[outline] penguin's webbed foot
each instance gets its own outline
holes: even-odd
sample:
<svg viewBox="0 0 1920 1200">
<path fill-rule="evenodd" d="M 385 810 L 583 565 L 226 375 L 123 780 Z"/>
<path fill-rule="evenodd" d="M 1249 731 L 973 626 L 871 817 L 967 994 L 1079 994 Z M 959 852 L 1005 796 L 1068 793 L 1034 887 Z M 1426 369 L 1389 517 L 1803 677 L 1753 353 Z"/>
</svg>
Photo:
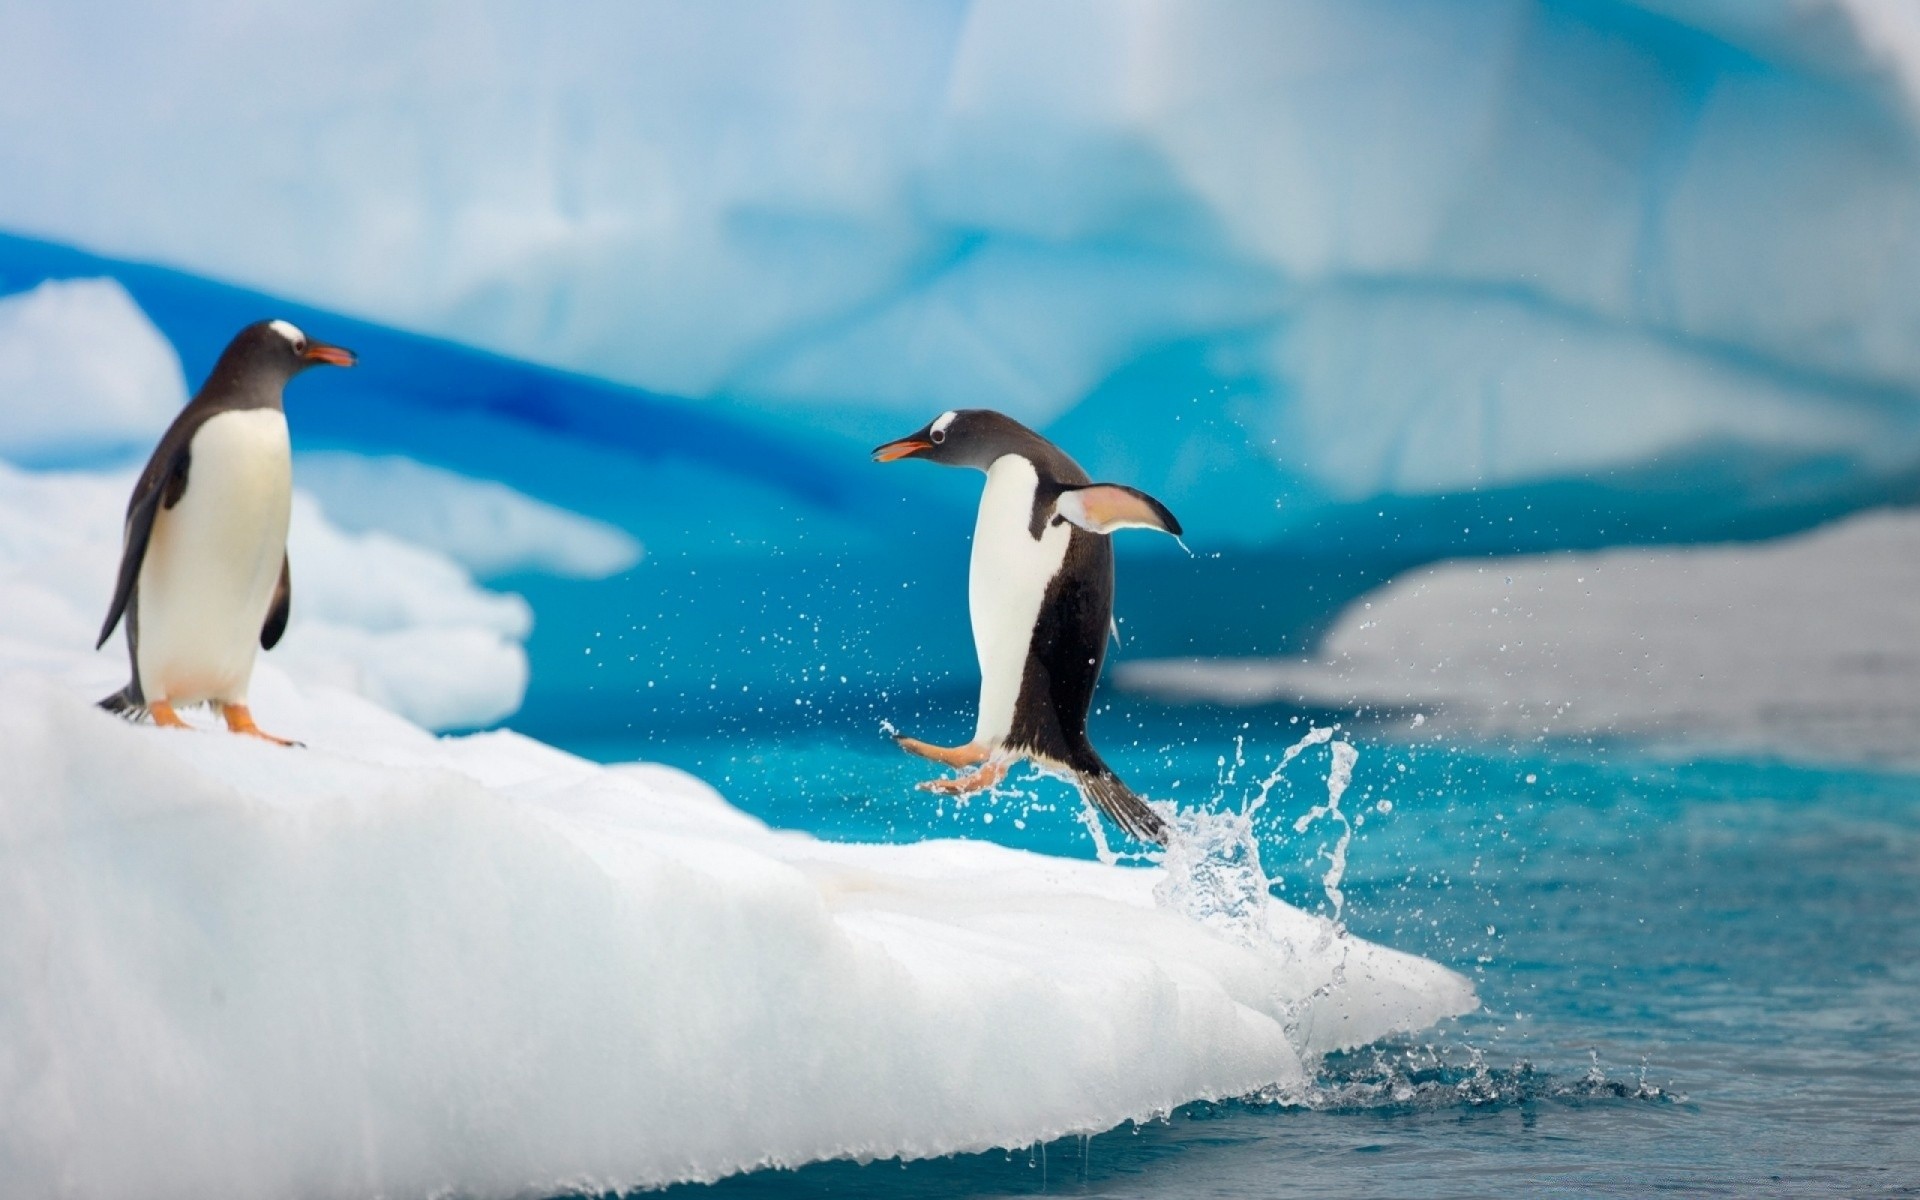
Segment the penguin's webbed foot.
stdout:
<svg viewBox="0 0 1920 1200">
<path fill-rule="evenodd" d="M 921 790 L 946 795 L 969 795 L 991 788 L 1004 778 L 1008 770 L 1008 763 L 1004 761 L 994 761 L 966 774 L 951 778 L 931 780 L 916 785 Z"/>
<path fill-rule="evenodd" d="M 229 731 L 253 737 L 284 747 L 304 748 L 302 743 L 293 740 L 281 738 L 261 730 L 254 722 L 247 706 L 240 704 L 225 704 L 221 706 Z"/>
<path fill-rule="evenodd" d="M 955 768 L 973 766 L 986 760 L 989 751 L 975 743 L 954 747 L 940 747 L 905 735 L 897 735 L 895 739 L 897 744 L 908 753 Z"/>
<path fill-rule="evenodd" d="M 179 716 L 170 703 L 164 700 L 151 701 L 145 706 L 147 714 L 156 726 L 171 728 L 190 728 L 189 724 Z"/>
</svg>

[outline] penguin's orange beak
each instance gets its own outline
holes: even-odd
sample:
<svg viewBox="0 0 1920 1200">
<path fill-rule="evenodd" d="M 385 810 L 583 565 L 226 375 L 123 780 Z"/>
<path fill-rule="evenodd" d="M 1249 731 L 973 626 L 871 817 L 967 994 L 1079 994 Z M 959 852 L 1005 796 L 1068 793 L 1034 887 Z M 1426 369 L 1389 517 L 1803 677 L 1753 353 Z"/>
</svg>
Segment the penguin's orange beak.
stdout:
<svg viewBox="0 0 1920 1200">
<path fill-rule="evenodd" d="M 351 367 L 357 364 L 357 356 L 346 348 L 316 341 L 311 342 L 302 356 L 307 361 L 343 367 Z"/>
<path fill-rule="evenodd" d="M 932 448 L 932 444 L 924 440 L 909 437 L 881 445 L 872 451 L 873 461 L 884 463 L 915 455 Z"/>
</svg>

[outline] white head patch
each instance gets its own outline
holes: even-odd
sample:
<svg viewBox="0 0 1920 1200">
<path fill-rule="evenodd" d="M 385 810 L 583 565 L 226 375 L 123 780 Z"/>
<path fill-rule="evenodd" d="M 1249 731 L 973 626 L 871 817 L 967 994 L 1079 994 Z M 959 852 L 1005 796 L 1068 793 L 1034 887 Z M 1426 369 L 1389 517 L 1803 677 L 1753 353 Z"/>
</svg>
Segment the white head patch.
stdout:
<svg viewBox="0 0 1920 1200">
<path fill-rule="evenodd" d="M 277 319 L 269 322 L 269 327 L 293 345 L 297 347 L 306 344 L 306 338 L 303 332 L 289 322 Z"/>
<path fill-rule="evenodd" d="M 931 425 L 929 432 L 943 434 L 956 418 L 957 412 L 952 409 L 940 415 Z"/>
</svg>

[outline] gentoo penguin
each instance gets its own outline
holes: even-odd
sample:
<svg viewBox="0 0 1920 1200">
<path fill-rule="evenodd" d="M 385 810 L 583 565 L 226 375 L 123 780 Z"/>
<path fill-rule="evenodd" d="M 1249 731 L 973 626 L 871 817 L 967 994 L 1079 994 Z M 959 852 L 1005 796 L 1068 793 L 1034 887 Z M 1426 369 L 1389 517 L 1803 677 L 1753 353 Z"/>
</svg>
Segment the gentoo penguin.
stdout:
<svg viewBox="0 0 1920 1200">
<path fill-rule="evenodd" d="M 248 325 L 227 346 L 204 385 L 168 428 L 135 485 L 126 514 L 118 582 L 96 647 L 103 645 L 124 613 L 132 674 L 129 685 L 99 703 L 106 710 L 134 717 L 144 712 L 161 726 L 185 726 L 175 708 L 208 701 L 220 708 L 230 730 L 290 745 L 256 728 L 247 706 L 247 691 L 258 647 L 273 648 L 286 628 L 290 603 L 290 575 L 286 553 L 292 486 L 289 434 L 283 407 L 283 388 L 292 377 L 316 363 L 351 367 L 357 359 L 346 349 L 313 340 L 282 319 Z"/>
<path fill-rule="evenodd" d="M 1083 794 L 1127 832 L 1140 840 L 1165 844 L 1165 822 L 1113 774 L 1087 740 L 1086 721 L 1111 627 L 1114 580 L 1113 552 L 1107 535 L 1120 528 L 1148 528 L 1179 536 L 1181 525 L 1164 505 L 1139 490 L 1117 484 L 1093 483 L 1083 469 L 1054 444 L 1009 417 L 989 409 L 945 412 L 918 432 L 874 449 L 873 458 L 881 463 L 911 457 L 984 471 L 987 477 L 973 537 L 969 587 L 971 624 L 982 678 L 976 732 L 969 744 L 948 749 L 903 736 L 896 739 L 904 750 L 954 768 L 980 765 L 968 775 L 921 784 L 924 789 L 960 795 L 992 786 L 1022 757 L 1073 779 Z"/>
</svg>

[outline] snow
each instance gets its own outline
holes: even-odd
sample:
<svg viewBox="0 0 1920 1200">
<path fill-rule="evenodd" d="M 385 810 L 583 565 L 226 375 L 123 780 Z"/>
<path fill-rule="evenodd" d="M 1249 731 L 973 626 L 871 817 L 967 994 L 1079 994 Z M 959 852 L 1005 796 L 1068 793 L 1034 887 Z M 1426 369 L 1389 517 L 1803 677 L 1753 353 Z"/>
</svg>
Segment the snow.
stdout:
<svg viewBox="0 0 1920 1200">
<path fill-rule="evenodd" d="M 317 498 L 332 523 L 353 531 L 377 530 L 448 556 L 482 580 L 520 572 L 540 572 L 568 578 L 601 579 L 624 572 L 638 563 L 643 553 L 639 543 L 618 528 L 542 502 L 497 482 L 474 479 L 403 457 L 321 452 L 300 454 L 295 468 L 302 488 Z"/>
<path fill-rule="evenodd" d="M 255 708 L 311 747 L 296 754 L 230 737 L 132 727 L 87 709 L 71 684 L 9 669 L 0 692 L 0 748 L 11 768 L 0 817 L 0 1167 L 19 1194 L 147 1197 L 516 1195 L 623 1188 L 831 1157 L 929 1156 L 1096 1130 L 1193 1100 L 1301 1084 L 1301 1057 L 1423 1025 L 1473 1006 L 1467 983 L 1436 965 L 1357 941 L 1275 902 L 1268 945 L 1238 945 L 1153 904 L 1155 874 L 956 841 L 899 846 L 835 845 L 758 826 L 694 780 L 662 767 L 599 768 L 506 733 L 438 742 L 357 700 L 269 675 Z"/>
<path fill-rule="evenodd" d="M 506 731 L 440 740 L 331 680 L 439 712 L 509 688 L 463 653 L 460 679 L 417 673 L 451 630 L 503 648 L 525 633 L 525 608 L 475 589 L 451 562 L 384 536 L 333 529 L 303 497 L 296 512 L 294 630 L 257 670 L 252 707 L 264 727 L 308 745 L 292 751 L 229 735 L 128 724 L 90 706 L 124 679 L 121 654 L 88 650 L 116 548 L 125 474 L 28 474 L 0 466 L 0 926 L 0 1172 L 11 1194 L 209 1200 L 230 1196 L 512 1196 L 623 1189 L 836 1157 L 925 1156 L 1026 1144 L 1161 1113 L 1190 1100 L 1299 1089 L 1314 1057 L 1471 1010 L 1470 984 L 1443 966 L 1371 944 L 1257 891 L 1235 928 L 1208 927 L 1155 900 L 1165 872 L 1057 859 L 970 841 L 843 846 L 761 826 L 693 778 L 659 765 L 597 766 Z M 358 658 L 346 632 L 379 642 Z"/>
<path fill-rule="evenodd" d="M 906 6 L 622 4 L 397 8 L 364 0 L 320 11 L 282 0 L 238 14 L 210 0 L 153 14 L 46 5 L 0 17 L 0 105 L 35 117 L 0 126 L 0 227 L 231 280 L 408 329 L 660 391 L 787 412 L 796 425 L 862 420 L 867 442 L 947 408 L 988 404 L 1022 417 L 1167 438 L 1132 481 L 1171 504 L 1201 544 L 1263 543 L 1306 528 L 1330 505 L 1641 473 L 1702 489 L 1735 520 L 1773 505 L 1779 481 L 1811 478 L 1809 502 L 1850 505 L 1900 486 L 1920 464 L 1920 293 L 1908 285 L 1920 263 L 1920 45 L 1909 5 L 1869 0 L 1530 0 L 1457 9 L 1378 3 L 1029 5 L 996 0 Z M 1119 437 L 1087 455 L 1096 475 L 1128 460 Z M 1732 466 L 1707 482 L 1694 468 L 1703 454 Z"/>
<path fill-rule="evenodd" d="M 288 549 L 295 589 L 289 628 L 280 647 L 264 656 L 320 680 L 361 693 L 431 728 L 469 728 L 489 725 L 516 711 L 528 684 L 528 664 L 522 644 L 531 631 L 532 613 L 520 597 L 483 591 L 455 562 L 380 533 L 351 534 L 330 525 L 309 497 L 297 493 Z M 14 664 L 59 662 L 63 647 L 91 647 L 106 609 L 119 556 L 122 518 L 136 471 L 29 473 L 0 464 L 0 657 Z M 121 633 L 96 655 L 101 695 L 124 684 L 127 661 Z"/>
<path fill-rule="evenodd" d="M 1714 749 L 1824 761 L 1914 764 L 1920 757 L 1920 606 L 1920 513 L 1886 510 L 1857 516 L 1802 536 L 1765 543 L 1672 549 L 1618 548 L 1599 552 L 1451 561 L 1415 569 L 1348 606 L 1313 659 L 1165 660 L 1125 663 L 1115 674 L 1120 686 L 1173 699 L 1252 704 L 1280 701 L 1423 714 L 1423 735 L 1515 738 L 1617 736 L 1685 743 L 1697 753 Z"/>
<path fill-rule="evenodd" d="M 118 283 L 108 278 L 47 281 L 29 291 L 0 298 L 0 460 L 39 462 L 120 452 L 155 439 L 186 401 L 186 387 L 174 349 Z"/>
</svg>

